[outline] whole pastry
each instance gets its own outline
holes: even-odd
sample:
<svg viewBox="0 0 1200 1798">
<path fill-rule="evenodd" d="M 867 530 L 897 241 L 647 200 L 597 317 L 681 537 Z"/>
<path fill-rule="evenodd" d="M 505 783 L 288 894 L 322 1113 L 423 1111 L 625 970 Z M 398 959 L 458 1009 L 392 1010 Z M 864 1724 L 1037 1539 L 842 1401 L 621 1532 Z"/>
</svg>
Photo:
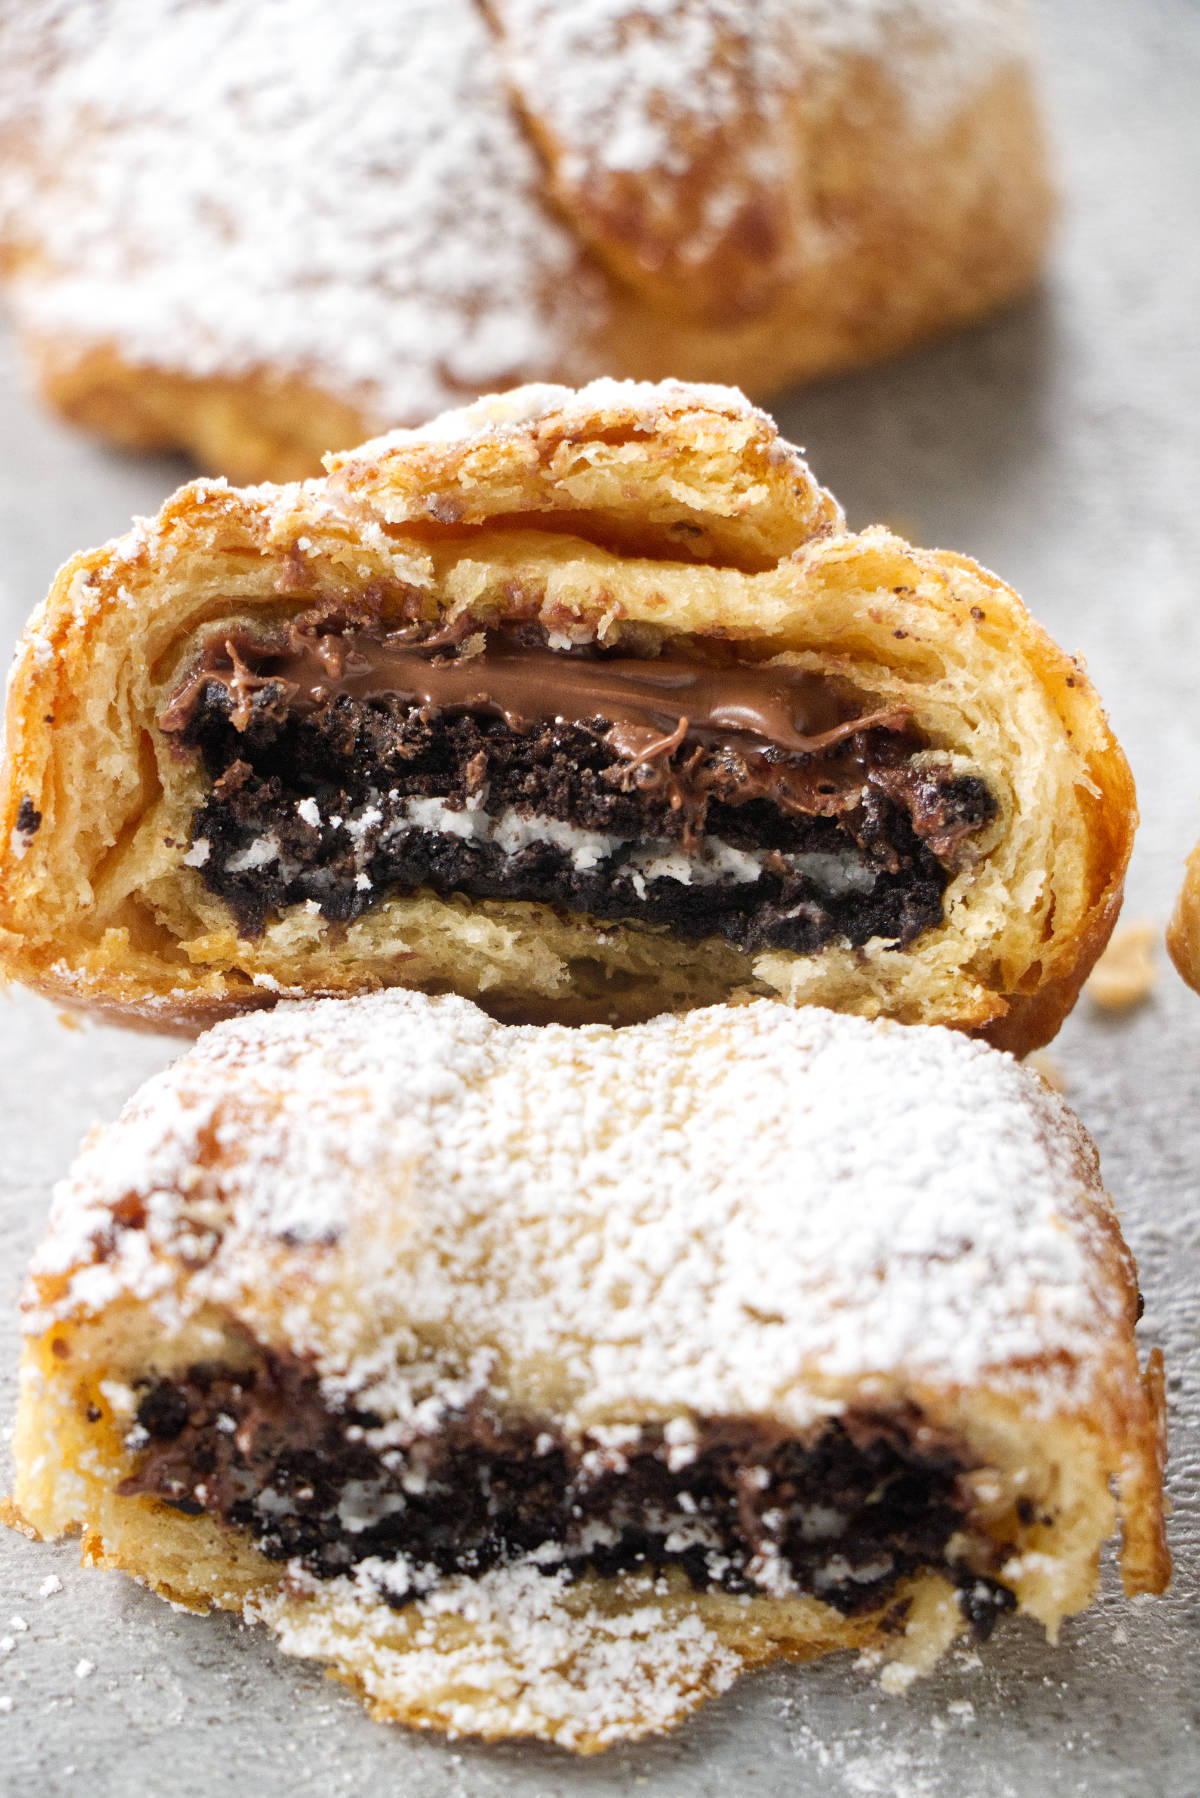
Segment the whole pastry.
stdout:
<svg viewBox="0 0 1200 1798">
<path fill-rule="evenodd" d="M 979 315 L 1030 286 L 1039 266 L 1050 211 L 1021 0 L 389 0 L 205 0 L 32 0 L 0 9 L 0 250 L 15 315 L 48 398 L 72 417 L 124 445 L 182 445 L 207 466 L 245 480 L 313 472 L 322 452 L 518 381 L 616 374 L 737 381 L 756 393 L 883 355 Z"/>
<path fill-rule="evenodd" d="M 0 967 L 46 994 L 164 1023 L 196 1024 L 277 998 L 395 986 L 464 993 L 505 1018 L 619 1021 L 754 994 L 967 1028 L 1022 1051 L 1053 1035 L 1115 922 L 1135 818 L 1129 771 L 1082 669 L 1053 645 L 1003 583 L 958 555 L 916 550 L 880 528 L 848 534 L 838 508 L 767 418 L 727 389 L 599 383 L 585 390 L 523 389 L 332 459 L 326 481 L 244 491 L 204 482 L 185 488 L 126 537 L 68 563 L 23 637 L 10 687 L 6 781 L 0 813 Z"/>
<path fill-rule="evenodd" d="M 1055 1095 L 1008 1057 L 950 1031 L 912 1029 L 766 1004 L 717 1008 L 628 1028 L 501 1027 L 461 1000 L 394 993 L 285 1009 L 218 1027 L 93 1138 L 59 1191 L 28 1293 L 14 1492 L 23 1523 L 46 1537 L 82 1527 L 84 1559 L 133 1573 L 180 1605 L 228 1607 L 267 1621 L 286 1651 L 322 1660 L 361 1691 L 377 1715 L 456 1734 L 537 1735 L 585 1751 L 668 1726 L 759 1662 L 857 1647 L 900 1689 L 956 1638 L 1020 1609 L 1054 1635 L 1095 1594 L 1099 1551 L 1120 1516 L 1126 1590 L 1160 1592 L 1170 1571 L 1162 1530 L 1162 1360 L 1138 1369 L 1136 1280 L 1086 1136 Z"/>
</svg>

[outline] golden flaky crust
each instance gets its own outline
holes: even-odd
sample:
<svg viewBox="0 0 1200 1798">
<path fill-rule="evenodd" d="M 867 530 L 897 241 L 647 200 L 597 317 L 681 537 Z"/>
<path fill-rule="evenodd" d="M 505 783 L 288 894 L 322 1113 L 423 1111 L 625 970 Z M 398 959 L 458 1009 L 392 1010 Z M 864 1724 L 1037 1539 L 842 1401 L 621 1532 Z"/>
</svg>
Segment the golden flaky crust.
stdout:
<svg viewBox="0 0 1200 1798">
<path fill-rule="evenodd" d="M 1193 989 L 1200 992 L 1200 844 L 1188 858 L 1184 880 L 1167 933 L 1167 948 L 1178 972 Z"/>
<path fill-rule="evenodd" d="M 756 395 L 889 354 L 983 314 L 1031 286 L 1042 259 L 1051 207 L 1020 0 L 802 6 L 781 0 L 746 9 L 724 0 L 560 7 L 545 0 L 405 0 L 385 22 L 364 0 L 349 0 L 333 24 L 311 0 L 291 0 L 292 30 L 240 0 L 218 0 L 207 24 L 158 0 L 119 0 L 86 36 L 62 31 L 63 7 L 37 0 L 0 25 L 0 136 L 11 174 L 0 186 L 0 244 L 17 319 L 46 396 L 70 417 L 126 446 L 186 448 L 205 465 L 243 480 L 313 473 L 322 452 L 516 380 L 633 376 L 736 381 Z M 245 97 L 258 86 L 274 100 L 266 128 Z"/>
<path fill-rule="evenodd" d="M 1081 666 L 1058 650 L 1002 582 L 959 555 L 914 549 L 879 527 L 848 535 L 838 508 L 767 419 L 729 390 L 600 382 L 582 391 L 526 388 L 332 459 L 326 480 L 243 492 L 204 482 L 180 490 L 153 521 L 65 566 L 23 637 L 9 692 L 7 784 L 0 821 L 0 953 L 6 973 L 53 997 L 163 1024 L 199 1025 L 286 994 L 350 992 L 395 984 L 465 993 L 504 1017 L 622 1020 L 757 994 L 912 1022 L 949 1022 L 1021 1052 L 1052 1037 L 1115 924 L 1135 819 L 1132 778 Z M 931 745 L 987 781 L 1001 814 L 946 891 L 944 920 L 901 950 L 876 937 L 862 950 L 744 952 L 720 937 L 684 942 L 651 925 L 604 924 L 542 904 L 389 896 L 345 927 L 293 906 L 254 943 L 238 939 L 229 910 L 183 862 L 204 777 L 157 728 L 158 715 L 211 629 L 293 618 L 328 600 L 360 603 L 386 620 L 529 621 L 608 644 L 706 639 L 838 674 L 875 705 L 905 705 Z"/>
<path fill-rule="evenodd" d="M 857 1408 L 910 1421 L 915 1447 L 955 1454 L 962 1522 L 947 1553 L 958 1572 L 997 1578 L 1051 1636 L 1095 1595 L 1100 1549 L 1120 1519 L 1125 1590 L 1161 1592 L 1171 1571 L 1163 1534 L 1162 1360 L 1138 1369 L 1136 1277 L 1085 1133 L 1053 1093 L 1009 1058 L 956 1035 L 755 1004 L 621 1029 L 498 1026 L 461 1000 L 391 993 L 264 1014 L 221 1026 L 134 1098 L 117 1124 L 94 1133 L 59 1192 L 29 1290 L 15 1453 L 19 1516 L 42 1537 L 82 1528 L 85 1561 L 133 1572 L 178 1604 L 227 1607 L 267 1621 L 287 1651 L 326 1662 L 382 1716 L 455 1734 L 536 1735 L 584 1752 L 672 1725 L 751 1665 L 865 1648 L 892 1690 L 929 1668 L 966 1622 L 948 1572 L 920 1567 L 883 1600 L 849 1617 L 759 1570 L 749 1598 L 690 1588 L 681 1575 L 561 1578 L 546 1550 L 475 1575 L 444 1572 L 427 1588 L 369 1555 L 355 1574 L 323 1579 L 260 1554 L 250 1534 L 120 1485 L 139 1468 L 138 1402 L 152 1384 L 202 1363 L 240 1369 L 246 1390 L 289 1355 L 319 1375 L 326 1404 L 373 1414 L 419 1470 L 420 1444 L 475 1408 L 587 1449 L 653 1438 L 674 1474 L 711 1419 L 743 1419 L 802 1442 Z"/>
</svg>

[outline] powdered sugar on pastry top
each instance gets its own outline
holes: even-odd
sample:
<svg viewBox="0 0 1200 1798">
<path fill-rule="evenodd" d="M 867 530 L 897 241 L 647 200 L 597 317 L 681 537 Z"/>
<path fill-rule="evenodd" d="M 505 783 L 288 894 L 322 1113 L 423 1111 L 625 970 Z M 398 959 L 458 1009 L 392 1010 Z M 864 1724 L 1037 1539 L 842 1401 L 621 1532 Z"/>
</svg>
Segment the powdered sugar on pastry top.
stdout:
<svg viewBox="0 0 1200 1798">
<path fill-rule="evenodd" d="M 779 122 L 783 89 L 852 53 L 883 54 L 914 119 L 936 123 L 1019 46 L 1013 28 L 1021 0 L 530 0 L 390 0 L 204 0 L 26 0 L 0 17 L 0 236 L 37 251 L 11 278 L 18 319 L 41 339 L 113 344 L 127 361 L 207 377 L 273 369 L 311 378 L 385 427 L 427 416 L 473 392 L 551 371 L 574 380 L 596 369 L 589 344 L 606 307 L 606 285 L 545 193 L 543 158 L 528 129 L 535 111 L 566 146 L 568 176 L 594 164 L 636 174 L 672 173 L 687 143 L 746 118 L 750 134 L 694 220 L 692 259 L 717 242 L 747 183 L 786 181 L 796 147 Z"/>
<path fill-rule="evenodd" d="M 1029 54 L 1024 0 L 752 0 L 556 0 L 489 0 L 507 36 L 512 64 L 529 106 L 543 115 L 574 167 L 591 158 L 611 170 L 683 173 L 688 166 L 687 141 L 744 112 L 752 99 L 755 115 L 773 122 L 798 70 L 810 81 L 854 56 L 884 60 L 902 101 L 919 121 L 936 126 L 999 68 Z"/>
<path fill-rule="evenodd" d="M 501 1027 L 463 1000 L 392 993 L 291 1007 L 220 1026 L 134 1098 L 119 1123 L 95 1135 L 59 1192 L 35 1272 L 70 1276 L 60 1305 L 97 1309 L 127 1291 L 156 1306 L 167 1324 L 211 1300 L 268 1340 L 315 1354 L 334 1388 L 367 1391 L 383 1415 L 428 1421 L 483 1390 L 582 1427 L 626 1414 L 771 1414 L 803 1424 L 823 1383 L 899 1372 L 906 1381 L 1038 1385 L 1048 1404 L 1086 1398 L 1127 1299 L 1110 1216 L 1086 1138 L 1059 1100 L 1010 1058 L 943 1029 L 892 1026 L 761 1002 L 623 1028 Z"/>
<path fill-rule="evenodd" d="M 663 416 L 704 407 L 726 414 L 756 420 L 774 436 L 776 428 L 769 416 L 754 406 L 738 388 L 716 384 L 672 381 L 651 382 L 601 377 L 578 389 L 555 383 L 529 383 L 504 393 L 486 394 L 467 406 L 451 409 L 416 427 L 399 428 L 354 449 L 353 460 L 368 460 L 391 449 L 419 441 L 463 441 L 480 436 L 526 429 L 551 416 L 561 416 L 565 426 L 575 420 L 596 430 L 600 414 L 629 415 L 640 430 L 652 431 Z M 348 459 L 342 454 L 328 458 L 335 465 Z"/>
<path fill-rule="evenodd" d="M 0 116 L 21 118 L 32 161 L 9 156 L 0 189 L 0 212 L 13 236 L 32 231 L 56 273 L 16 284 L 22 321 L 40 333 L 110 340 L 133 362 L 166 364 L 200 376 L 272 366 L 308 372 L 384 422 L 425 416 L 503 376 L 517 381 L 551 366 L 571 374 L 601 291 L 570 238 L 541 202 L 538 158 L 513 113 L 484 21 L 472 0 L 339 0 L 205 0 L 85 0 L 69 5 L 34 2 L 0 27 L 0 46 L 20 88 L 0 82 Z M 49 63 L 29 113 L 30 59 L 21 44 L 50 33 Z"/>
</svg>

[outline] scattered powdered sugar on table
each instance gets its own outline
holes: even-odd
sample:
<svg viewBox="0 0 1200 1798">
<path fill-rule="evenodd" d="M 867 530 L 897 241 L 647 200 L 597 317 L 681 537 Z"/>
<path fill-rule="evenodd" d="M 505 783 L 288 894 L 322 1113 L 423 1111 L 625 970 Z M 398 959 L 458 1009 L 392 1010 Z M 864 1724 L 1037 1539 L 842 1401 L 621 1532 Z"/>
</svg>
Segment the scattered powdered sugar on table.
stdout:
<svg viewBox="0 0 1200 1798">
<path fill-rule="evenodd" d="M 856 1731 L 847 1737 L 825 1741 L 806 1725 L 792 1732 L 793 1748 L 802 1761 L 815 1765 L 822 1773 L 838 1780 L 840 1788 L 858 1798 L 930 1798 L 943 1788 L 937 1767 L 931 1767 L 928 1746 L 917 1750 L 882 1740 L 864 1744 Z"/>
<path fill-rule="evenodd" d="M 125 1290 L 159 1306 L 166 1321 L 211 1299 L 315 1352 L 333 1390 L 370 1391 L 372 1408 L 402 1420 L 424 1403 L 461 1405 L 481 1390 L 526 1397 L 550 1366 L 567 1428 L 583 1428 L 632 1404 L 668 1414 L 777 1415 L 801 1427 L 813 1418 L 813 1383 L 901 1370 L 908 1379 L 1029 1383 L 1018 1365 L 1035 1355 L 1064 1357 L 1040 1382 L 1048 1404 L 1088 1397 L 1098 1351 L 1126 1304 L 1092 1207 L 1102 1205 L 1079 1130 L 1059 1101 L 1010 1058 L 943 1029 L 895 1027 L 759 1002 L 616 1030 L 500 1027 L 463 1000 L 392 993 L 291 1007 L 220 1026 L 132 1100 L 121 1121 L 95 1135 L 59 1192 L 37 1270 L 72 1275 L 63 1304 L 97 1309 Z M 304 1278 L 278 1297 L 281 1241 L 303 1251 Z M 126 1229 L 108 1208 L 138 1195 L 145 1227 Z"/>
</svg>

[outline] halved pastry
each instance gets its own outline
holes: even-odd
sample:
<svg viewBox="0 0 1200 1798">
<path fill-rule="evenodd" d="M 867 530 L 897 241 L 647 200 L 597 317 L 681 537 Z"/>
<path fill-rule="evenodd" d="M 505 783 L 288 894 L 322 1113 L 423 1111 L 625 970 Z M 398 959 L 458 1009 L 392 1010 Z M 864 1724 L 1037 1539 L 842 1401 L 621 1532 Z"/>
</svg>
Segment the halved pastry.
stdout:
<svg viewBox="0 0 1200 1798">
<path fill-rule="evenodd" d="M 322 452 L 526 379 L 582 380 L 603 373 L 738 381 L 764 395 L 801 378 L 875 359 L 983 315 L 1033 285 L 1052 211 L 1023 0 L 458 0 L 203 0 L 24 0 L 0 7 L 0 272 L 47 398 L 73 419 L 128 446 L 183 446 L 209 468 L 245 480 L 315 473 Z"/>
<path fill-rule="evenodd" d="M 454 1733 L 535 1734 L 583 1751 L 670 1725 L 749 1665 L 850 1647 L 868 1652 L 892 1690 L 928 1668 L 960 1631 L 986 1636 L 1004 1611 L 1028 1612 L 1051 1634 L 1094 1595 L 1099 1551 L 1120 1513 L 1126 1591 L 1163 1589 L 1161 1359 L 1138 1371 L 1136 1279 L 1086 1135 L 1055 1095 L 1010 1058 L 949 1030 L 913 1029 L 757 1002 L 624 1028 L 504 1027 L 462 1000 L 394 992 L 290 1008 L 219 1026 L 91 1139 L 59 1192 L 28 1293 L 14 1500 L 26 1525 L 45 1537 L 82 1527 L 84 1560 L 131 1571 L 178 1604 L 229 1607 L 268 1622 L 286 1651 L 327 1661 L 381 1716 Z"/>
<path fill-rule="evenodd" d="M 1023 1050 L 1052 1036 L 1114 924 L 1135 816 L 1130 774 L 1081 667 L 1054 646 L 1003 583 L 957 555 L 916 550 L 879 528 L 849 535 L 837 507 L 765 416 L 725 389 L 598 383 L 586 390 L 526 389 L 332 459 L 326 481 L 245 491 L 197 482 L 123 539 L 69 562 L 26 632 L 10 692 L 6 810 L 0 816 L 0 955 L 8 972 L 47 994 L 158 1021 L 195 1023 L 276 997 L 399 986 L 461 992 L 506 1018 L 617 1021 L 753 994 L 976 1029 Z"/>
</svg>

